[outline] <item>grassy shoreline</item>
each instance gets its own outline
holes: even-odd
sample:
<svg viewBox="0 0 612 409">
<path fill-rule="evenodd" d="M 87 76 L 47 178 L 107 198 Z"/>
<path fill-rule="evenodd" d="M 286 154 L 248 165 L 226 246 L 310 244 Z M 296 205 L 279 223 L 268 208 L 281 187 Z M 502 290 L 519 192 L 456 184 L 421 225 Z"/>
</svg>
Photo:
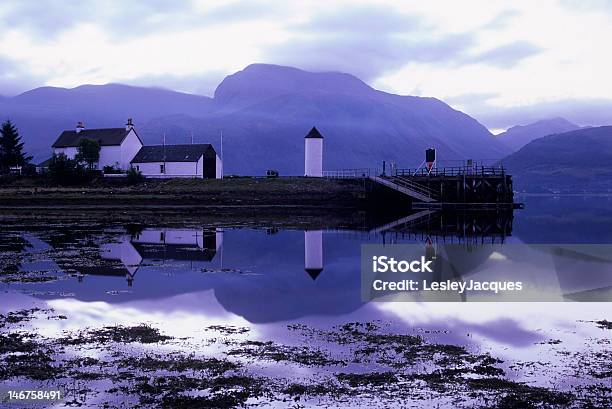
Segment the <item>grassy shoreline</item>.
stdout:
<svg viewBox="0 0 612 409">
<path fill-rule="evenodd" d="M 53 207 L 74 205 L 119 208 L 138 206 L 148 208 L 159 206 L 168 207 L 233 207 L 238 208 L 263 207 L 334 208 L 359 208 L 364 206 L 367 198 L 365 186 L 362 181 L 348 180 L 334 180 L 315 178 L 290 177 L 269 179 L 263 178 L 230 178 L 221 180 L 185 179 L 149 180 L 142 184 L 130 186 L 121 181 L 111 180 L 99 180 L 84 186 L 46 186 L 39 181 L 23 179 L 0 187 L 0 207 Z"/>
</svg>

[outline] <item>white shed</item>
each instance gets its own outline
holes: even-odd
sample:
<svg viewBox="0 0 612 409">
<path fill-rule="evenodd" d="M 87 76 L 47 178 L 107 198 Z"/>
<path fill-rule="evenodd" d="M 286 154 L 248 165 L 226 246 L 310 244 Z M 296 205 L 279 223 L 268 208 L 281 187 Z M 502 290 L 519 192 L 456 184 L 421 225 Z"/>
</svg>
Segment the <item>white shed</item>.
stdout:
<svg viewBox="0 0 612 409">
<path fill-rule="evenodd" d="M 73 160 L 78 152 L 78 146 L 80 141 L 85 138 L 91 139 L 97 141 L 100 145 L 100 157 L 96 168 L 101 170 L 106 166 L 110 166 L 117 169 L 129 170 L 131 161 L 143 145 L 133 126 L 132 119 L 129 118 L 125 128 L 85 129 L 82 122 L 78 123 L 76 129 L 71 131 L 67 130 L 62 132 L 58 138 L 52 146 L 54 154 L 58 155 L 62 154 Z"/>
<path fill-rule="evenodd" d="M 141 172 L 145 177 L 162 178 L 215 178 L 220 179 L 222 176 L 222 163 L 211 144 L 186 144 L 184 145 L 165 145 L 143 146 L 131 162 L 132 167 Z"/>
</svg>

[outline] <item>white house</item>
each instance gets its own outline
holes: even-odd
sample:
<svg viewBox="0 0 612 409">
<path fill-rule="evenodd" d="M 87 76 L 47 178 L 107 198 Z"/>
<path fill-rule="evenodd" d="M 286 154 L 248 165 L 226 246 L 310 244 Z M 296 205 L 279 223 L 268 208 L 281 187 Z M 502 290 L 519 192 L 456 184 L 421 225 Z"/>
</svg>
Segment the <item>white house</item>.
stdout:
<svg viewBox="0 0 612 409">
<path fill-rule="evenodd" d="M 132 167 L 141 172 L 143 176 L 157 178 L 222 178 L 222 163 L 211 144 L 187 144 L 185 145 L 165 145 L 143 146 L 131 162 Z"/>
<path fill-rule="evenodd" d="M 109 166 L 123 170 L 128 170 L 130 167 L 130 163 L 134 157 L 144 145 L 135 130 L 131 117 L 124 128 L 85 129 L 83 122 L 78 123 L 76 129 L 71 131 L 67 130 L 62 132 L 58 138 L 52 146 L 54 154 L 58 155 L 63 154 L 70 159 L 74 159 L 78 151 L 79 142 L 84 138 L 95 140 L 100 144 L 100 157 L 96 168 L 102 170 L 105 166 Z"/>
</svg>

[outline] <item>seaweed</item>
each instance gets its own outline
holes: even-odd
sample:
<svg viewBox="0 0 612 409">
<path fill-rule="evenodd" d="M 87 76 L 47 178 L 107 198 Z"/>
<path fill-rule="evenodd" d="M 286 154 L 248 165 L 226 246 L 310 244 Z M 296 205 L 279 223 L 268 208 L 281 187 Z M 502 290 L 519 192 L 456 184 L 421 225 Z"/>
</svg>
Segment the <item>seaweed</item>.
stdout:
<svg viewBox="0 0 612 409">
<path fill-rule="evenodd" d="M 161 334 L 159 330 L 146 324 L 140 325 L 128 327 L 119 325 L 113 326 L 109 326 L 98 329 L 92 329 L 87 331 L 81 332 L 75 336 L 70 336 L 59 339 L 58 343 L 62 345 L 80 345 L 100 343 L 102 344 L 111 342 L 120 343 L 138 343 L 147 344 L 167 341 L 174 338 Z"/>
</svg>

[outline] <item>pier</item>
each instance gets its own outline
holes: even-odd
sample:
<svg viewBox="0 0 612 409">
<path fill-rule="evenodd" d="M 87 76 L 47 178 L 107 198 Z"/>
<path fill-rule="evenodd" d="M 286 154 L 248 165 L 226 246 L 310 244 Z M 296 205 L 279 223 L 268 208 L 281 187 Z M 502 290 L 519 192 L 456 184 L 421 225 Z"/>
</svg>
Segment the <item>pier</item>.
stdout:
<svg viewBox="0 0 612 409">
<path fill-rule="evenodd" d="M 464 208 L 477 209 L 500 208 L 521 208 L 521 204 L 514 203 L 514 197 L 512 176 L 507 174 L 503 166 L 483 166 L 466 165 L 460 166 L 436 168 L 394 169 L 388 174 L 375 169 L 352 169 L 324 172 L 323 176 L 329 178 L 354 178 L 367 180 L 373 188 L 379 188 L 390 189 L 409 199 L 414 209 L 459 209 Z"/>
</svg>

